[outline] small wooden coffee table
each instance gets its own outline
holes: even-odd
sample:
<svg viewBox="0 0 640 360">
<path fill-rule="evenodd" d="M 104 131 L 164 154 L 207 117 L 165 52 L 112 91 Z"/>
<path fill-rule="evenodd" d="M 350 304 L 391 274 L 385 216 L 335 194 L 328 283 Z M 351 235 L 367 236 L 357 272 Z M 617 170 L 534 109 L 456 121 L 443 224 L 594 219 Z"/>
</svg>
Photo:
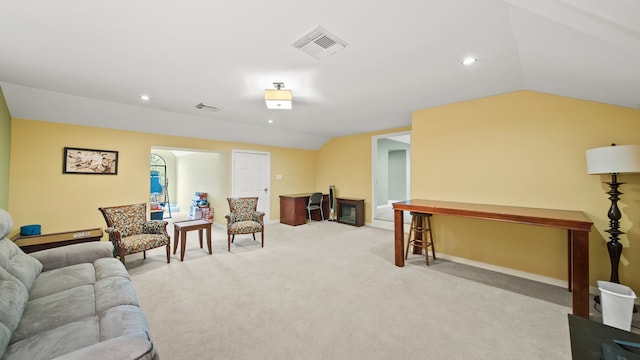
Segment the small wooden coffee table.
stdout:
<svg viewBox="0 0 640 360">
<path fill-rule="evenodd" d="M 174 227 L 174 247 L 173 254 L 176 255 L 177 246 L 180 238 L 181 252 L 180 260 L 183 261 L 186 247 L 186 237 L 188 231 L 198 230 L 199 234 L 199 238 L 200 248 L 203 248 L 203 230 L 207 229 L 207 243 L 209 254 L 212 254 L 211 237 L 211 230 L 212 222 L 200 219 L 194 220 L 187 220 L 175 222 L 173 223 Z"/>
</svg>

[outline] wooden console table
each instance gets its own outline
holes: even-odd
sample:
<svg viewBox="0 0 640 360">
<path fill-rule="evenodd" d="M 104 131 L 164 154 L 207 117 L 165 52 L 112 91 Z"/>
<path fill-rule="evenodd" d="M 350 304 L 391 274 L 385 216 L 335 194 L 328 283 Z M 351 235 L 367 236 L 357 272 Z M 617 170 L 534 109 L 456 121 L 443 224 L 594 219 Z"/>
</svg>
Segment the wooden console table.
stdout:
<svg viewBox="0 0 640 360">
<path fill-rule="evenodd" d="M 404 246 L 403 211 L 409 211 L 432 214 L 437 214 L 524 224 L 564 229 L 568 230 L 569 260 L 569 288 L 572 292 L 573 315 L 589 318 L 589 233 L 593 223 L 583 212 L 577 211 L 560 210 L 520 207 L 466 203 L 413 199 L 392 204 L 394 211 L 394 231 L 395 265 L 399 267 L 404 266 Z"/>
<path fill-rule="evenodd" d="M 303 193 L 299 194 L 280 195 L 280 222 L 286 224 L 294 226 L 305 224 L 308 216 L 306 207 L 307 207 L 311 193 Z M 329 199 L 327 194 L 323 194 L 322 206 L 325 219 L 329 219 Z M 314 220 L 321 220 L 319 211 L 312 212 L 312 216 Z"/>
<path fill-rule="evenodd" d="M 85 242 L 94 241 L 100 241 L 103 235 L 102 229 L 98 228 L 74 231 L 29 236 L 22 236 L 17 238 L 14 243 L 27 253 L 68 245 Z"/>
</svg>

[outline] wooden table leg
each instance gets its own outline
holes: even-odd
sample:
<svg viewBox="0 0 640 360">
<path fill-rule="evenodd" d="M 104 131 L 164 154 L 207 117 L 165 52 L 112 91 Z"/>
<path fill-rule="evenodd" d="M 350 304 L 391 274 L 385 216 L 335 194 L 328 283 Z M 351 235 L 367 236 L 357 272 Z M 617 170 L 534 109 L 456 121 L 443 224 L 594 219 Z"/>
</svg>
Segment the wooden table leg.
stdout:
<svg viewBox="0 0 640 360">
<path fill-rule="evenodd" d="M 186 230 L 183 229 L 181 232 L 181 243 L 180 241 L 181 247 L 181 261 L 183 261 L 186 249 Z"/>
<path fill-rule="evenodd" d="M 403 219 L 403 210 L 394 210 L 394 238 L 395 260 L 395 265 L 399 267 L 404 267 L 404 235 L 403 228 L 404 224 Z"/>
<path fill-rule="evenodd" d="M 573 304 L 573 314 L 585 318 L 589 319 L 589 234 L 585 231 L 571 230 L 572 245 L 571 249 L 572 265 L 572 281 L 571 286 L 573 293 L 572 306 Z"/>
<path fill-rule="evenodd" d="M 209 254 L 212 254 L 212 248 L 211 233 L 212 229 L 210 223 L 207 227 L 207 244 L 209 252 Z"/>
<path fill-rule="evenodd" d="M 173 253 L 175 256 L 177 248 L 179 240 L 179 227 L 175 227 L 174 225 L 174 246 Z"/>
<path fill-rule="evenodd" d="M 203 248 L 203 229 L 198 229 L 199 241 L 200 248 Z"/>
<path fill-rule="evenodd" d="M 572 280 L 573 274 L 572 276 L 573 261 L 572 257 L 573 247 L 572 230 L 568 230 L 567 232 L 568 234 L 567 238 L 568 244 L 568 290 L 570 293 L 573 289 L 572 288 Z"/>
</svg>

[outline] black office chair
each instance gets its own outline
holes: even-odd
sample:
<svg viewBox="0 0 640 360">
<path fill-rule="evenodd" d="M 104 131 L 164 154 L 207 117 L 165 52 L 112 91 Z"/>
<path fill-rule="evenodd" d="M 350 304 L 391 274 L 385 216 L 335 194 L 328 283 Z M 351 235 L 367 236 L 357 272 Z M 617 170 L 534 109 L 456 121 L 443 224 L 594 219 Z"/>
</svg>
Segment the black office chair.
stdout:
<svg viewBox="0 0 640 360">
<path fill-rule="evenodd" d="M 322 204 L 323 198 L 323 194 L 320 192 L 315 192 L 310 195 L 309 200 L 307 207 L 309 222 L 311 221 L 311 211 L 320 210 L 321 215 L 321 219 L 324 220 L 323 209 Z"/>
</svg>

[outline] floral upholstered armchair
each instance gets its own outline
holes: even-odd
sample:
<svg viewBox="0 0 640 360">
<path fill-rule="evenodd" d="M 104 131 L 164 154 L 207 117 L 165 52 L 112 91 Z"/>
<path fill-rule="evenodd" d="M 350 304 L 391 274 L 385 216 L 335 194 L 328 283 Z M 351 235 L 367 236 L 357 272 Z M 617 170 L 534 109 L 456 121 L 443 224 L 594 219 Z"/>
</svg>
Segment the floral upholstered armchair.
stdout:
<svg viewBox="0 0 640 360">
<path fill-rule="evenodd" d="M 256 232 L 261 232 L 261 246 L 264 247 L 264 227 L 263 218 L 265 214 L 264 212 L 257 211 L 257 207 L 258 197 L 243 197 L 241 198 L 227 198 L 230 210 L 230 214 L 226 215 L 227 223 L 228 251 L 230 251 L 230 245 L 237 234 L 252 234 L 254 241 L 256 240 L 255 235 Z"/>
<path fill-rule="evenodd" d="M 119 256 L 121 262 L 125 264 L 125 255 L 141 252 L 143 252 L 143 256 L 146 260 L 146 251 L 157 247 L 166 246 L 167 263 L 170 263 L 170 238 L 166 230 L 168 222 L 163 220 L 147 220 L 146 203 L 138 204 L 99 208 L 107 224 L 107 228 L 105 230 L 114 246 L 114 256 Z"/>
</svg>

